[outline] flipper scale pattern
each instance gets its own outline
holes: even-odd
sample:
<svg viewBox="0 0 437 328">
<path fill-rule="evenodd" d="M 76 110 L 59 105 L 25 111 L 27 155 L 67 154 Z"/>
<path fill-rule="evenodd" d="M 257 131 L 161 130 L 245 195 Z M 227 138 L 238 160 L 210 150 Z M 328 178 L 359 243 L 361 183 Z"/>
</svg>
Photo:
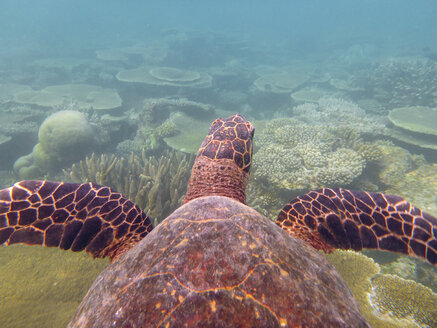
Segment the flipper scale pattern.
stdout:
<svg viewBox="0 0 437 328">
<path fill-rule="evenodd" d="M 327 188 L 309 192 L 293 200 L 282 209 L 276 223 L 293 236 L 305 240 L 317 249 L 329 252 L 335 248 L 360 250 L 364 248 L 377 249 L 406 254 L 423 258 L 433 265 L 437 265 L 437 219 L 415 207 L 404 199 L 398 196 L 350 190 L 339 188 L 334 189 Z"/>
<path fill-rule="evenodd" d="M 0 244 L 8 244 L 20 243 L 34 245 L 41 245 L 76 251 L 85 250 L 94 257 L 109 257 L 116 258 L 147 235 L 153 228 L 151 221 L 135 204 L 110 188 L 90 183 L 79 184 L 32 180 L 26 180 L 17 183 L 10 187 L 0 191 Z"/>
</svg>

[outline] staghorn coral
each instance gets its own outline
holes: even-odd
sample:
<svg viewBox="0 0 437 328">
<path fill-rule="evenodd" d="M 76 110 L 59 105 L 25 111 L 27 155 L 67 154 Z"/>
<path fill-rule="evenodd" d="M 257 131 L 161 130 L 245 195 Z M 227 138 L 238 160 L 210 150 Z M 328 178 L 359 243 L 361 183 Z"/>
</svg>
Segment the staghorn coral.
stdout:
<svg viewBox="0 0 437 328">
<path fill-rule="evenodd" d="M 437 294 L 430 289 L 412 280 L 406 280 L 395 275 L 379 274 L 371 279 L 373 290 L 371 300 L 372 304 L 378 307 L 378 311 L 383 314 L 400 318 L 413 319 L 420 324 L 430 327 L 437 327 Z"/>
<path fill-rule="evenodd" d="M 70 170 L 64 172 L 67 177 L 74 182 L 81 182 L 92 181 L 102 185 L 107 185 L 120 192 L 133 201 L 154 219 L 159 222 L 166 217 L 182 203 L 195 155 L 188 155 L 174 151 L 165 153 L 161 158 L 148 157 L 143 149 L 142 156 L 137 156 L 132 153 L 129 159 L 123 157 L 119 158 L 113 155 L 110 157 L 106 155 L 98 156 L 94 154 L 79 163 L 72 166 Z"/>
<path fill-rule="evenodd" d="M 416 318 L 407 318 L 404 316 L 396 316 L 396 313 L 390 314 L 386 311 L 382 309 L 376 304 L 371 303 L 370 296 L 383 299 L 387 294 L 381 289 L 376 288 L 373 284 L 376 277 L 385 276 L 380 274 L 380 267 L 374 260 L 360 253 L 350 250 L 346 251 L 338 250 L 334 252 L 326 255 L 328 260 L 335 266 L 351 290 L 360 307 L 360 311 L 373 328 L 405 328 L 422 327 L 418 324 L 426 321 L 429 316 L 432 316 L 434 309 L 429 308 L 429 298 L 421 296 L 422 289 L 427 288 L 419 284 L 412 286 L 414 292 L 417 297 L 412 304 L 411 310 L 419 314 Z M 392 289 L 393 293 L 390 296 L 393 304 L 400 304 L 411 295 L 407 295 L 401 290 Z M 421 311 L 420 307 L 426 307 L 427 311 Z M 375 281 L 376 286 L 379 281 Z"/>
</svg>

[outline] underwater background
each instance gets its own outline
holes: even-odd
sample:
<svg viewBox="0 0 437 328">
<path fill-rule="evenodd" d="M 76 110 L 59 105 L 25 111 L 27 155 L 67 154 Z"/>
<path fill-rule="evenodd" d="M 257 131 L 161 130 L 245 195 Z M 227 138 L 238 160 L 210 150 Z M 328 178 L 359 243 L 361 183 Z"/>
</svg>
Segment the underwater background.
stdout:
<svg viewBox="0 0 437 328">
<path fill-rule="evenodd" d="M 288 201 L 314 188 L 339 187 L 398 194 L 430 214 L 437 217 L 437 2 L 432 0 L 328 1 L 229 1 L 137 1 L 0 0 L 0 190 L 22 179 L 47 179 L 79 182 L 92 181 L 113 187 L 137 203 L 158 223 L 179 206 L 184 195 L 195 153 L 214 119 L 239 112 L 255 124 L 254 163 L 248 190 L 248 204 L 273 220 Z M 90 259 L 87 255 L 33 246 L 14 245 L 0 248 L 0 327 L 65 327 L 92 282 L 109 261 Z M 437 327 L 437 270 L 423 261 L 397 255 L 369 251 L 362 254 L 338 251 L 328 256 L 342 274 L 359 302 L 363 312 L 373 327 Z"/>
</svg>

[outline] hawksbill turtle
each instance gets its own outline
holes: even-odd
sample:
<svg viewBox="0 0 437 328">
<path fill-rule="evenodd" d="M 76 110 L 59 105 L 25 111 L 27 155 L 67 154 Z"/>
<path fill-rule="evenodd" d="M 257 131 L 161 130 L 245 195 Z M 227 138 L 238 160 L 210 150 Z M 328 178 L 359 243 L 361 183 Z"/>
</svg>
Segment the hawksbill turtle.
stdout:
<svg viewBox="0 0 437 328">
<path fill-rule="evenodd" d="M 310 192 L 293 200 L 282 209 L 275 224 L 246 205 L 245 189 L 248 182 L 252 153 L 253 126 L 240 115 L 236 114 L 226 119 L 218 119 L 214 121 L 196 157 L 183 205 L 152 230 L 151 220 L 132 202 L 110 188 L 89 183 L 80 184 L 46 181 L 26 180 L 0 191 L 0 244 L 35 244 L 79 251 L 85 250 L 95 257 L 110 257 L 113 261 L 97 278 L 74 315 L 68 327 L 351 327 L 369 327 L 344 281 L 317 249 L 329 252 L 335 248 L 350 249 L 374 248 L 421 257 L 435 265 L 437 261 L 437 220 L 398 196 L 341 189 L 322 189 Z"/>
</svg>

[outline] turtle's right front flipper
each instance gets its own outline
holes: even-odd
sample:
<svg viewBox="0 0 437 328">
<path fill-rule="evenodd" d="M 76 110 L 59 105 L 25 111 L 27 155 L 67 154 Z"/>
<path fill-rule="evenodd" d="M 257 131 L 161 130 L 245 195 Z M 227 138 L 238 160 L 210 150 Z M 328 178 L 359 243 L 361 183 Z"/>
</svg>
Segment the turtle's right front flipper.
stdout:
<svg viewBox="0 0 437 328">
<path fill-rule="evenodd" d="M 34 245 L 41 245 L 75 251 L 85 250 L 94 257 L 105 257 L 116 258 L 135 244 L 151 231 L 153 227 L 149 218 L 132 202 L 108 187 L 99 186 L 92 183 L 79 184 L 32 180 L 17 182 L 13 187 L 0 190 L 0 244 L 8 244 L 20 243 Z"/>
<path fill-rule="evenodd" d="M 332 189 L 327 188 L 309 192 L 295 199 L 284 207 L 275 222 L 291 235 L 306 241 L 316 248 L 329 252 L 335 248 L 360 250 L 364 248 L 377 249 L 406 254 L 423 258 L 433 265 L 437 265 L 437 219 L 417 208 L 399 196 L 348 190 L 340 188 Z"/>
</svg>

